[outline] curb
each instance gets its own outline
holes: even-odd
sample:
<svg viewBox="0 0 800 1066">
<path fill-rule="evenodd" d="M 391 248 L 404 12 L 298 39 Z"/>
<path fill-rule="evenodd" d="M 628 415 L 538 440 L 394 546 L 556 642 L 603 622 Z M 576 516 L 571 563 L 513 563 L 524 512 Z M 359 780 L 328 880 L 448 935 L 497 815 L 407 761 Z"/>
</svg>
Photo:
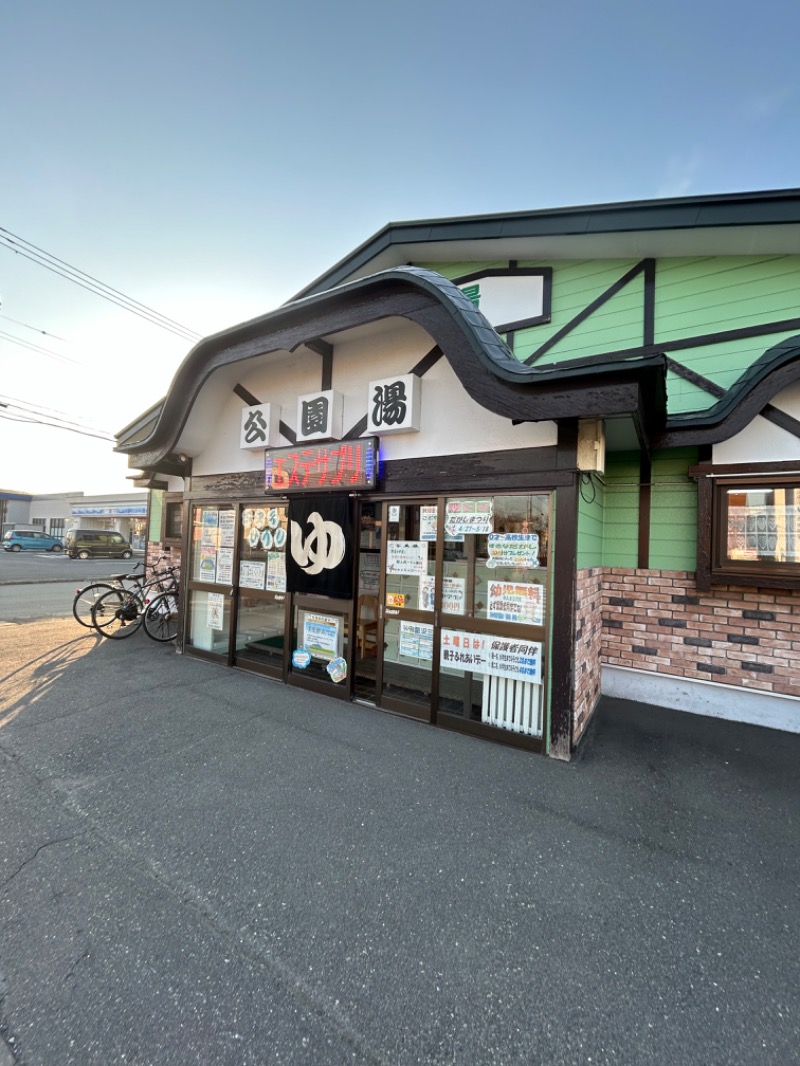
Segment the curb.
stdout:
<svg viewBox="0 0 800 1066">
<path fill-rule="evenodd" d="M 0 587 L 23 585 L 54 584 L 76 584 L 73 578 L 51 578 L 50 579 L 26 580 L 20 580 L 0 581 Z M 88 584 L 93 583 L 92 581 L 80 583 L 78 584 Z M 102 578 L 97 578 L 96 581 L 102 581 Z"/>
</svg>

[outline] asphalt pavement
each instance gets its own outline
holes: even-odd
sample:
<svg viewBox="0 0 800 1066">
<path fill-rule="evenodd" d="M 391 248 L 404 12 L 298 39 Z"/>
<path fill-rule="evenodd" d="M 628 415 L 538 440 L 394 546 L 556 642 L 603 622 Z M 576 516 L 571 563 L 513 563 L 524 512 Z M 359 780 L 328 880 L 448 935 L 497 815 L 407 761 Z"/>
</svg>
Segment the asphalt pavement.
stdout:
<svg viewBox="0 0 800 1066">
<path fill-rule="evenodd" d="M 800 1062 L 800 899 L 800 736 L 604 699 L 581 756 L 568 765 L 294 689 L 185 656 L 138 636 L 109 643 L 63 620 L 0 625 L 0 1047 L 24 1066 L 106 1066 L 438 1064 L 791 1066 Z"/>
<path fill-rule="evenodd" d="M 144 552 L 135 552 L 132 559 L 104 559 L 96 558 L 85 560 L 71 559 L 64 553 L 45 553 L 22 551 L 17 553 L 0 550 L 0 586 L 18 584 L 63 582 L 73 584 L 87 584 L 93 580 L 102 580 L 114 575 L 132 572 L 135 566 L 143 562 Z"/>
</svg>

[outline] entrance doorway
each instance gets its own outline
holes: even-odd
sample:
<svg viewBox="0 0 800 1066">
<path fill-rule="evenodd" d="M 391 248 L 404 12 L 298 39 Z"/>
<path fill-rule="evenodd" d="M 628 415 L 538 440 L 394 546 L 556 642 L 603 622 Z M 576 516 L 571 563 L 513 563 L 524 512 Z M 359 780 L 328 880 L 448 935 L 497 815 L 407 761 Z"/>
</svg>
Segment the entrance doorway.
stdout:
<svg viewBox="0 0 800 1066">
<path fill-rule="evenodd" d="M 288 506 L 283 500 L 264 507 L 264 501 L 240 504 L 238 510 L 238 567 L 234 584 L 238 586 L 232 657 L 233 664 L 282 680 L 285 674 L 289 645 L 286 639 L 289 607 L 286 585 L 285 557 L 288 541 Z"/>
<path fill-rule="evenodd" d="M 354 668 L 354 695 L 385 709 L 451 728 L 483 735 L 511 734 L 526 746 L 541 747 L 546 715 L 546 671 L 550 601 L 549 539 L 551 503 L 550 493 L 426 499 L 396 499 L 362 506 L 359 602 Z"/>
<path fill-rule="evenodd" d="M 541 750 L 547 725 L 547 673 L 551 603 L 551 493 L 544 492 L 357 501 L 357 579 L 351 599 L 287 592 L 288 501 L 192 504 L 189 534 L 185 643 L 186 651 L 343 699 L 351 699 L 441 726 Z"/>
<path fill-rule="evenodd" d="M 288 651 L 287 634 L 288 599 L 285 589 L 285 554 L 287 542 L 287 507 L 285 501 L 265 506 L 263 500 L 233 504 L 213 502 L 194 504 L 191 510 L 187 574 L 187 602 L 184 647 L 190 653 L 283 679 Z"/>
<path fill-rule="evenodd" d="M 381 651 L 377 687 L 378 706 L 428 721 L 432 718 L 435 675 L 433 667 L 434 615 L 436 576 L 436 505 L 422 500 L 385 501 L 382 506 L 382 527 L 385 531 L 381 580 L 382 630 L 379 643 Z"/>
</svg>

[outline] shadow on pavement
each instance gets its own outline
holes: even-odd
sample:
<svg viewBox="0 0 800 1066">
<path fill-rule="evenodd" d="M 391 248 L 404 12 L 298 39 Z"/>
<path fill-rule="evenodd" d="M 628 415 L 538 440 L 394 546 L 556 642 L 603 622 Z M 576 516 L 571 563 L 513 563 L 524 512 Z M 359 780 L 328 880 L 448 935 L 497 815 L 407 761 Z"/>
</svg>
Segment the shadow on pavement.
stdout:
<svg viewBox="0 0 800 1066">
<path fill-rule="evenodd" d="M 0 883 L 0 1030 L 27 1066 L 132 1063 L 453 1065 L 613 1063 L 618 1066 L 703 1062 L 704 1066 L 790 1066 L 798 1062 L 800 965 L 797 910 L 800 869 L 799 737 L 605 699 L 580 758 L 567 765 L 293 689 L 183 656 L 140 635 L 116 643 L 77 633 L 74 621 L 0 627 L 0 715 Z"/>
</svg>

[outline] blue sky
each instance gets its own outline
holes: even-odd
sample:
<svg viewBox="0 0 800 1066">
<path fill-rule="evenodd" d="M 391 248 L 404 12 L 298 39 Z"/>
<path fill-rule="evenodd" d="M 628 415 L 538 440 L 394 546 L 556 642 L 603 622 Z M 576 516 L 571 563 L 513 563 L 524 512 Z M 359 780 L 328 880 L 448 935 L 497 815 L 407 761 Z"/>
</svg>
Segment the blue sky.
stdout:
<svg viewBox="0 0 800 1066">
<path fill-rule="evenodd" d="M 4 11 L 0 91 L 4 153 L 0 174 L 0 226 L 204 335 L 275 308 L 389 221 L 659 197 L 800 186 L 800 86 L 795 66 L 800 4 L 774 0 L 761 3 L 532 0 L 303 3 L 284 5 L 246 0 L 141 0 L 134 6 L 88 0 L 29 0 Z M 0 394 L 105 430 L 116 431 L 162 395 L 190 345 L 0 247 L 0 330 L 54 352 L 46 357 L 0 337 Z M 125 488 L 126 462 L 100 440 L 0 419 L 0 487 L 34 491 L 114 491 Z"/>
</svg>

